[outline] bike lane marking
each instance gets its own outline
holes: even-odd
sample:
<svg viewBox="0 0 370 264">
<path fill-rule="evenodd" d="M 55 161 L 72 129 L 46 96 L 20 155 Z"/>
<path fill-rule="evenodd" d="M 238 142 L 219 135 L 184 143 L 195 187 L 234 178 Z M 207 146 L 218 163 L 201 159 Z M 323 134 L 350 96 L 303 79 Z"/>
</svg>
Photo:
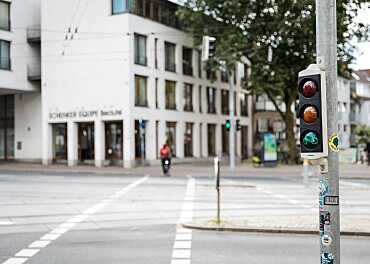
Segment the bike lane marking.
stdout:
<svg viewBox="0 0 370 264">
<path fill-rule="evenodd" d="M 191 256 L 192 234 L 192 230 L 183 228 L 179 226 L 176 230 L 176 235 L 172 255 L 172 259 L 171 264 L 191 264 Z M 180 215 L 179 224 L 186 222 L 189 222 L 193 220 L 194 194 L 195 190 L 195 179 L 191 178 L 188 181 L 185 196 L 182 207 L 182 210 Z"/>
<path fill-rule="evenodd" d="M 144 182 L 150 177 L 147 175 L 135 181 L 118 191 L 108 197 L 108 199 L 105 199 L 82 212 L 82 214 L 76 215 L 65 222 L 59 225 L 59 226 L 43 236 L 38 240 L 33 241 L 28 247 L 21 250 L 12 257 L 6 260 L 3 264 L 23 264 L 36 254 L 43 248 L 47 247 L 50 243 L 69 231 L 69 230 L 85 220 L 105 207 L 121 196 L 139 185 Z"/>
</svg>

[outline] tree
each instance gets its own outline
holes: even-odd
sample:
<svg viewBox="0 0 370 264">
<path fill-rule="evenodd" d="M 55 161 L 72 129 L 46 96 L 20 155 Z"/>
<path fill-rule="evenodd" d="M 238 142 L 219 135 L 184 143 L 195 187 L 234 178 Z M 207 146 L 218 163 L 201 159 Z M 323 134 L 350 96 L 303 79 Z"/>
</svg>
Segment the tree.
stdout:
<svg viewBox="0 0 370 264">
<path fill-rule="evenodd" d="M 229 66 L 233 66 L 243 56 L 247 57 L 252 63 L 252 86 L 243 85 L 253 94 L 266 94 L 275 106 L 285 123 L 289 149 L 292 162 L 294 158 L 296 145 L 294 134 L 295 118 L 291 107 L 298 97 L 297 83 L 298 79 L 298 72 L 314 62 L 316 54 L 316 45 L 315 28 L 316 24 L 315 7 L 315 0 L 269 0 L 263 1 L 251 0 L 247 1 L 233 0 L 183 0 L 178 12 L 181 21 L 184 27 L 194 38 L 194 47 L 200 46 L 202 36 L 207 35 L 216 37 L 217 47 L 216 54 L 219 59 L 226 61 Z M 356 49 L 350 41 L 354 36 L 363 41 L 369 38 L 370 29 L 362 24 L 358 24 L 354 20 L 359 9 L 366 4 L 367 0 L 337 0 L 338 50 L 338 68 L 342 76 L 349 76 L 348 64 L 354 61 L 354 53 Z M 281 111 L 280 107 L 281 103 L 286 103 L 286 112 Z M 213 62 L 206 67 L 217 67 Z"/>
<path fill-rule="evenodd" d="M 359 145 L 366 145 L 369 141 L 370 143 L 370 127 L 366 127 L 365 125 L 361 125 L 356 128 L 355 133 L 358 138 L 357 143 Z"/>
</svg>

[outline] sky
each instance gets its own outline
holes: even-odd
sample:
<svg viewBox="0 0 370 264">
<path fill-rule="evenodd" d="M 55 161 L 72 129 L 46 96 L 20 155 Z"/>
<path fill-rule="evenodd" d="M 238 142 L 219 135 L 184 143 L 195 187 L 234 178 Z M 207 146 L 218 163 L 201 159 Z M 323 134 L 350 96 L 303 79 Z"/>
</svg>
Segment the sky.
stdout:
<svg viewBox="0 0 370 264">
<path fill-rule="evenodd" d="M 350 66 L 352 68 L 356 70 L 366 69 L 370 69 L 370 40 L 369 42 L 361 43 L 357 43 L 357 46 L 359 49 L 363 54 L 361 56 L 360 54 L 356 56 L 356 64 Z M 370 7 L 369 9 L 363 10 L 360 11 L 357 20 L 370 26 Z"/>
<path fill-rule="evenodd" d="M 370 69 L 370 41 L 367 42 L 363 43 L 356 43 L 356 47 L 357 46 L 359 50 L 359 54 L 356 54 L 356 63 L 349 66 L 355 70 Z M 360 22 L 361 22 L 370 26 L 370 7 L 366 9 L 364 9 L 359 11 L 359 14 L 357 18 L 359 23 Z M 179 0 L 169 0 L 176 3 L 179 3 Z"/>
</svg>

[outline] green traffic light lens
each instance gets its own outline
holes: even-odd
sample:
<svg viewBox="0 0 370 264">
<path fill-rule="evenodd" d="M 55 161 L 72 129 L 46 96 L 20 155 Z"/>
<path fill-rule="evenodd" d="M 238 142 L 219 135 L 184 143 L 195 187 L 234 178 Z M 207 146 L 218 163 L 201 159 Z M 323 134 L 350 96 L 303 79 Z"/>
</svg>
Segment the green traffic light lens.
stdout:
<svg viewBox="0 0 370 264">
<path fill-rule="evenodd" d="M 301 141 L 304 146 L 309 149 L 313 149 L 317 147 L 319 143 L 319 138 L 317 134 L 318 133 L 312 132 L 314 131 L 310 131 L 302 135 L 303 137 Z"/>
<path fill-rule="evenodd" d="M 231 124 L 230 123 L 226 123 L 225 126 L 226 128 L 230 128 L 231 126 Z"/>
</svg>

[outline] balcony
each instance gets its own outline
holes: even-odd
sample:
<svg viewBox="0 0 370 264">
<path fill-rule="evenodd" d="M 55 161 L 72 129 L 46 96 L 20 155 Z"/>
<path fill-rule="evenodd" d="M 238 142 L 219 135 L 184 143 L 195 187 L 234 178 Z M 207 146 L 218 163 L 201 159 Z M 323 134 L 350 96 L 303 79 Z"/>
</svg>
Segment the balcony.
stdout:
<svg viewBox="0 0 370 264">
<path fill-rule="evenodd" d="M 184 75 L 193 76 L 193 68 L 187 64 L 185 63 L 183 63 L 183 73 Z"/>
<path fill-rule="evenodd" d="M 31 81 L 40 81 L 41 79 L 41 62 L 36 63 L 28 64 L 27 68 L 28 80 Z"/>
<path fill-rule="evenodd" d="M 40 25 L 35 25 L 27 28 L 27 39 L 29 43 L 40 43 L 41 41 L 41 30 Z"/>
<path fill-rule="evenodd" d="M 257 101 L 255 104 L 255 111 L 276 111 L 276 109 L 272 102 L 268 101 Z"/>
<path fill-rule="evenodd" d="M 349 118 L 351 123 L 359 123 L 360 121 L 360 115 L 357 113 L 350 113 Z"/>
</svg>

